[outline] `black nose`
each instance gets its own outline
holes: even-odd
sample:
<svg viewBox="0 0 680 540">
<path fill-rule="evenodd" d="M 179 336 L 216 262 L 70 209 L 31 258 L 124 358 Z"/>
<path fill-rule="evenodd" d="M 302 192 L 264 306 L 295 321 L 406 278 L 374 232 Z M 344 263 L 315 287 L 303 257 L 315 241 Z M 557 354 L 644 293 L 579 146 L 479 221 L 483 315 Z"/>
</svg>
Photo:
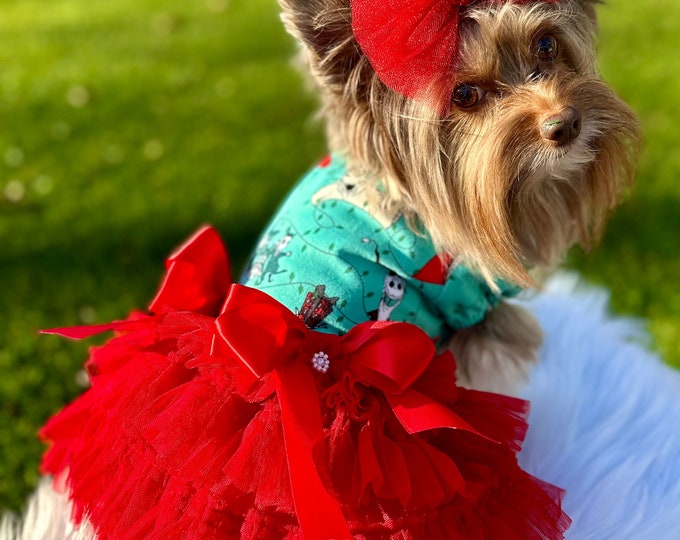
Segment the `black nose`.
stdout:
<svg viewBox="0 0 680 540">
<path fill-rule="evenodd" d="M 567 107 L 558 113 L 544 120 L 540 126 L 540 132 L 542 137 L 546 140 L 554 142 L 559 146 L 568 144 L 577 138 L 581 130 L 581 115 L 579 111 L 572 107 Z"/>
</svg>

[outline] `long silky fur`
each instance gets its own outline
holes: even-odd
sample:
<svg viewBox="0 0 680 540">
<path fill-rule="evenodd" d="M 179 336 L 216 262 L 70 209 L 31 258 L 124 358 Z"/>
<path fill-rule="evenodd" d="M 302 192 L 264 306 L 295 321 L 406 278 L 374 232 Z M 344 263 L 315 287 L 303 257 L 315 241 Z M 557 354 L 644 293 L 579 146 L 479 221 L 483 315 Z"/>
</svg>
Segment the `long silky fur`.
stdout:
<svg viewBox="0 0 680 540">
<path fill-rule="evenodd" d="M 424 226 L 440 250 L 475 268 L 490 281 L 499 276 L 524 286 L 534 284 L 527 268 L 558 263 L 568 247 L 577 242 L 589 248 L 599 237 L 604 221 L 632 180 L 636 154 L 639 147 L 639 127 L 634 115 L 598 76 L 595 64 L 595 0 L 562 0 L 557 3 L 483 5 L 468 12 L 461 33 L 461 57 L 457 70 L 457 81 L 491 85 L 485 101 L 472 111 L 453 108 L 442 116 L 426 100 L 407 99 L 382 84 L 352 36 L 350 0 L 280 0 L 287 29 L 306 46 L 304 52 L 321 94 L 330 148 L 346 156 L 352 174 L 372 179 L 387 188 L 384 205 L 399 205 L 414 227 Z M 583 132 L 569 152 L 549 146 L 539 135 L 540 121 L 570 105 L 583 113 Z M 560 58 L 540 77 L 533 76 L 537 63 L 529 45 L 542 32 L 552 32 L 560 38 Z"/>
</svg>

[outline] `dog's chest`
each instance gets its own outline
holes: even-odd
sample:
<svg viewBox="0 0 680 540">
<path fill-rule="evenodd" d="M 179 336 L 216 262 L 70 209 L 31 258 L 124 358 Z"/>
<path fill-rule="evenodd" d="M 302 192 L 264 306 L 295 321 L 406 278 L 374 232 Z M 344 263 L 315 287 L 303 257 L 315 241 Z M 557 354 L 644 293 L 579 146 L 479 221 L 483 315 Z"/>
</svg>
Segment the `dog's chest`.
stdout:
<svg viewBox="0 0 680 540">
<path fill-rule="evenodd" d="M 343 160 L 335 157 L 326 159 L 309 173 L 291 193 L 265 230 L 241 280 L 244 284 L 264 291 L 281 302 L 306 321 L 309 326 L 322 331 L 342 334 L 358 323 L 373 320 L 391 320 L 416 324 L 433 338 L 445 337 L 453 330 L 473 325 L 483 319 L 487 311 L 504 296 L 514 293 L 516 289 L 501 284 L 501 294 L 496 294 L 463 265 L 451 265 L 438 256 L 428 236 L 411 231 L 403 217 L 374 206 L 362 182 L 348 178 Z"/>
</svg>

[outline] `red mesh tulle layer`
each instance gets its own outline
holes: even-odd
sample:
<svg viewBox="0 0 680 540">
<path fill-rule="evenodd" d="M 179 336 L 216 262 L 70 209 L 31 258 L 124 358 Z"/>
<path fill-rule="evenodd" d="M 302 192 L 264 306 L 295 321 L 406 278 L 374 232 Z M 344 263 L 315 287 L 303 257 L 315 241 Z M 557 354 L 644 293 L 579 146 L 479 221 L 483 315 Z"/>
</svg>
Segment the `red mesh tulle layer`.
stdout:
<svg viewBox="0 0 680 540">
<path fill-rule="evenodd" d="M 456 71 L 459 62 L 460 34 L 461 22 L 466 19 L 466 9 L 473 9 L 484 3 L 476 0 L 392 0 L 378 4 L 372 0 L 351 0 L 352 26 L 354 37 L 381 81 L 389 88 L 409 98 L 416 99 L 443 115 L 447 114 L 456 81 Z M 486 0 L 487 4 L 523 4 L 535 2 L 553 3 L 557 0 Z"/>
<path fill-rule="evenodd" d="M 227 341 L 252 335 L 253 329 L 231 323 L 215 331 L 216 317 L 205 313 L 169 310 L 156 316 L 136 315 L 118 326 L 117 335 L 102 347 L 94 348 L 86 366 L 93 386 L 48 422 L 40 434 L 50 443 L 42 469 L 65 482 L 74 503 L 75 521 L 88 517 L 102 540 L 239 539 L 250 540 L 323 538 L 300 527 L 301 496 L 291 485 L 293 438 L 287 430 L 287 400 L 281 388 L 285 377 L 274 368 L 256 378 L 241 350 L 215 346 L 216 338 Z M 312 445 L 312 461 L 325 490 L 337 501 L 348 530 L 356 539 L 486 539 L 521 540 L 562 538 L 569 521 L 560 508 L 560 491 L 529 476 L 519 468 L 515 455 L 525 431 L 526 403 L 507 397 L 462 389 L 455 385 L 455 365 L 450 355 L 434 356 L 408 389 L 456 415 L 472 427 L 460 429 L 438 428 L 409 434 L 395 404 L 395 397 L 355 378 L 351 367 L 357 353 L 340 354 L 336 341 L 342 338 L 314 333 L 312 350 L 327 342 L 334 361 L 326 374 L 308 367 L 312 384 L 308 392 L 318 404 L 321 438 Z M 233 286 L 242 298 L 260 298 L 245 287 Z M 327 508 L 320 499 L 317 520 L 324 521 Z M 271 332 L 271 324 L 261 332 Z"/>
</svg>

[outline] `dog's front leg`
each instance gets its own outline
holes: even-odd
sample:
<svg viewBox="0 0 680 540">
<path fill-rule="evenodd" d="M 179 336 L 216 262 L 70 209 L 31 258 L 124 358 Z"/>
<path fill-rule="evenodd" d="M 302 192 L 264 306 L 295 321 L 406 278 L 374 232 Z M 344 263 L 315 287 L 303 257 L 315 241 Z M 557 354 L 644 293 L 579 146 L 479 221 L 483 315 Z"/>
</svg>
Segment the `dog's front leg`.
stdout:
<svg viewBox="0 0 680 540">
<path fill-rule="evenodd" d="M 542 342 L 542 330 L 533 316 L 522 307 L 506 302 L 501 302 L 477 325 L 457 331 L 445 346 L 455 355 L 458 367 L 457 376 L 461 385 L 471 388 L 511 395 L 515 395 L 528 378 L 531 365 L 537 358 L 538 349 Z"/>
</svg>

